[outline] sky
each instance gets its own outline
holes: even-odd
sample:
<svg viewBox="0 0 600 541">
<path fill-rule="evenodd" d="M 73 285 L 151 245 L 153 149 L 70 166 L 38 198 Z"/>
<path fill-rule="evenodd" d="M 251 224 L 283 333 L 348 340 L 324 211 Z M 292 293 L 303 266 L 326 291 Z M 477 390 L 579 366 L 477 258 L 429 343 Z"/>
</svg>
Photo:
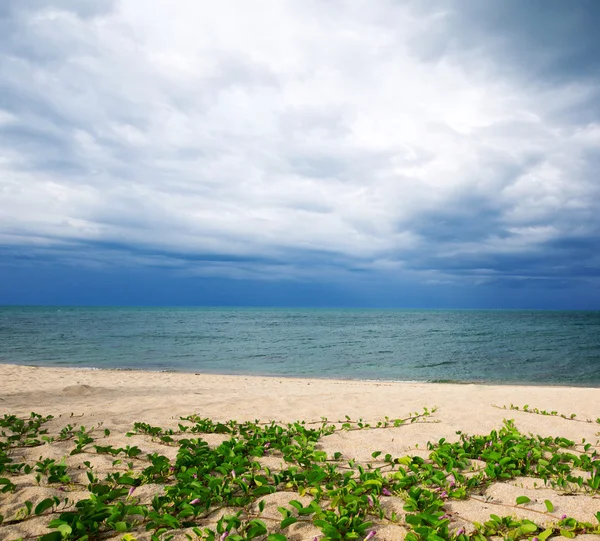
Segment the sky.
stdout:
<svg viewBox="0 0 600 541">
<path fill-rule="evenodd" d="M 277 0 L 198 2 L 194 0 L 1 0 L 0 5 L 0 304 L 169 305 L 600 309 L 600 13 L 597 0 L 403 0 Z"/>
</svg>

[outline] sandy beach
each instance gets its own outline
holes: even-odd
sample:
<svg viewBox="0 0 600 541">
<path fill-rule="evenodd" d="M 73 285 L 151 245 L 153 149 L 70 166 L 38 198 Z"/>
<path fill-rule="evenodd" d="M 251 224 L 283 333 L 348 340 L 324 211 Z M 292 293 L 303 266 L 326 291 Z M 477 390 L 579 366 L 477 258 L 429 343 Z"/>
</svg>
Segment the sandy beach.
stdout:
<svg viewBox="0 0 600 541">
<path fill-rule="evenodd" d="M 403 418 L 427 408 L 435 411 L 431 416 L 394 428 L 345 431 L 337 431 L 321 440 L 318 446 L 329 454 L 340 451 L 344 457 L 366 463 L 374 450 L 400 457 L 413 453 L 427 458 L 426 443 L 440 440 L 457 441 L 459 432 L 470 434 L 487 434 L 501 427 L 504 419 L 513 419 L 520 432 L 567 438 L 579 443 L 584 439 L 593 446 L 589 450 L 599 449 L 600 429 L 600 388 L 466 385 L 327 380 L 126 371 L 106 371 L 63 368 L 43 368 L 0 364 L 0 413 L 25 416 L 32 412 L 55 416 L 48 424 L 52 433 L 69 423 L 111 430 L 105 441 L 114 446 L 133 443 L 125 434 L 139 421 L 162 427 L 177 427 L 180 417 L 195 414 L 218 421 L 234 419 L 286 422 L 297 420 L 318 421 L 325 417 L 331 422 L 348 418 L 374 424 L 386 418 Z M 564 515 L 583 521 L 596 522 L 594 514 L 600 510 L 599 494 L 578 494 L 541 486 L 535 479 L 518 478 L 490 485 L 483 494 L 461 501 L 449 501 L 445 508 L 451 519 L 451 528 L 467 527 L 475 521 L 485 521 L 490 514 L 511 515 L 544 524 Z M 0 527 L 0 539 L 34 538 L 49 531 L 42 517 L 6 525 L 26 500 L 36 503 L 55 494 L 65 496 L 56 486 L 35 483 L 32 475 L 21 475 L 15 492 L 1 495 L 0 511 L 6 523 Z M 93 461 L 99 471 L 110 469 L 111 460 L 90 451 L 67 458 L 69 466 L 76 469 L 83 460 Z M 48 456 L 58 458 L 67 455 L 65 443 L 34 447 L 24 452 L 25 458 Z M 310 525 L 294 525 L 287 534 L 289 539 L 311 539 L 320 533 Z M 406 532 L 401 526 L 387 524 L 377 529 L 377 539 L 402 539 Z M 159 447 L 150 437 L 135 436 L 135 443 L 147 454 Z M 265 515 L 275 513 L 283 495 L 273 494 L 266 497 Z M 402 510 L 402 500 L 391 495 L 382 504 Z M 522 411 L 526 405 L 531 409 L 554 411 L 559 415 L 544 415 Z M 516 497 L 526 495 L 532 500 L 525 506 L 514 507 Z M 206 438 L 210 445 L 223 441 L 216 434 Z M 543 501 L 552 500 L 554 511 L 547 514 Z M 134 533 L 138 539 L 150 539 L 144 529 Z M 583 534 L 576 537 L 599 539 L 598 535 Z M 141 486 L 137 495 L 143 499 L 146 494 Z"/>
</svg>

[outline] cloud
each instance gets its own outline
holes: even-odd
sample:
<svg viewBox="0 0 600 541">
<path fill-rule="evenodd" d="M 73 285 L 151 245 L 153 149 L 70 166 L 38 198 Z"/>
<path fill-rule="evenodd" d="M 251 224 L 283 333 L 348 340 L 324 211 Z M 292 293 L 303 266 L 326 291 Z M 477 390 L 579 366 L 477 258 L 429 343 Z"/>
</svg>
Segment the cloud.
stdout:
<svg viewBox="0 0 600 541">
<path fill-rule="evenodd" d="M 506 2 L 489 12 L 475 2 L 288 2 L 247 4 L 231 1 L 208 4 L 179 0 L 149 5 L 141 0 L 114 2 L 45 1 L 3 3 L 0 13 L 0 191 L 0 243 L 7 257 L 31 257 L 80 265 L 159 266 L 199 275 L 307 279 L 364 272 L 464 283 L 599 279 L 600 190 L 596 177 L 600 154 L 599 64 L 588 48 L 597 43 L 592 22 L 599 18 L 595 4 L 582 2 L 572 9 L 559 2 L 529 4 Z M 547 38 L 551 29 L 559 44 Z"/>
</svg>

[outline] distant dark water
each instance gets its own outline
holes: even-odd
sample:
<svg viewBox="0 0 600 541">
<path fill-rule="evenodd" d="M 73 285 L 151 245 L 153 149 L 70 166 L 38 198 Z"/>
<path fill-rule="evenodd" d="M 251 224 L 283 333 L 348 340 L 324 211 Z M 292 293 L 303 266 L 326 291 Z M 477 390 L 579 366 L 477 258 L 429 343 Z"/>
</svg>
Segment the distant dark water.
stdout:
<svg viewBox="0 0 600 541">
<path fill-rule="evenodd" d="M 229 374 L 252 374 L 330 378 L 418 381 L 444 381 L 574 385 L 600 387 L 600 312 L 556 311 L 368 310 L 270 309 L 139 308 L 6 307 L 0 307 L 0 362 L 36 365 L 183 371 Z"/>
</svg>

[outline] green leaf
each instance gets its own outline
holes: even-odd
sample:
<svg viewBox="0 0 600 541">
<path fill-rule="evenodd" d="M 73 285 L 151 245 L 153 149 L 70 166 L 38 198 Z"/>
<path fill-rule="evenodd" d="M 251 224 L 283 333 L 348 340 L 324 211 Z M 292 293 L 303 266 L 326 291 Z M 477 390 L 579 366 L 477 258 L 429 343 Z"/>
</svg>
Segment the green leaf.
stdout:
<svg viewBox="0 0 600 541">
<path fill-rule="evenodd" d="M 261 486 L 260 486 L 253 491 L 254 496 L 260 496 L 273 493 L 276 492 L 276 488 L 272 486 L 265 485 Z"/>
<path fill-rule="evenodd" d="M 267 533 L 267 529 L 265 524 L 260 520 L 256 519 L 249 522 L 249 527 L 246 534 L 246 539 L 252 539 L 259 536 L 263 535 Z"/>
<path fill-rule="evenodd" d="M 552 535 L 554 531 L 552 528 L 548 528 L 538 535 L 538 540 L 541 541 L 546 541 L 546 539 Z"/>
<path fill-rule="evenodd" d="M 130 486 L 135 484 L 137 482 L 130 476 L 125 475 L 120 477 L 119 478 L 118 480 L 119 484 Z"/>
<path fill-rule="evenodd" d="M 62 541 L 62 534 L 59 532 L 51 532 L 40 537 L 38 541 Z"/>
<path fill-rule="evenodd" d="M 69 536 L 72 532 L 72 529 L 70 525 L 65 523 L 58 526 L 57 529 L 62 535 L 65 538 Z"/>
<path fill-rule="evenodd" d="M 516 500 L 516 504 L 519 505 L 525 504 L 531 501 L 527 496 L 518 496 Z"/>
<path fill-rule="evenodd" d="M 287 541 L 287 539 L 285 535 L 279 534 L 271 534 L 267 537 L 267 541 Z"/>
<path fill-rule="evenodd" d="M 299 520 L 295 517 L 290 516 L 281 521 L 280 526 L 281 529 L 284 529 L 292 524 L 296 523 Z"/>
<path fill-rule="evenodd" d="M 290 505 L 298 510 L 302 509 L 303 507 L 303 506 L 299 501 L 295 500 L 291 500 L 289 503 Z"/>
<path fill-rule="evenodd" d="M 298 514 L 301 515 L 307 515 L 311 514 L 315 512 L 315 509 L 311 506 L 307 507 L 304 507 L 299 510 L 298 509 Z"/>
<path fill-rule="evenodd" d="M 278 506 L 278 511 L 282 514 L 283 518 L 285 518 L 289 517 L 291 513 L 290 510 L 280 506 L 279 508 Z"/>
<path fill-rule="evenodd" d="M 420 515 L 410 515 L 410 514 L 405 517 L 406 522 L 414 526 L 419 526 L 422 522 Z"/>
<path fill-rule="evenodd" d="M 520 528 L 520 530 L 524 533 L 532 533 L 538 530 L 538 526 L 533 523 L 528 523 L 523 523 Z"/>
<path fill-rule="evenodd" d="M 551 501 L 546 499 L 544 502 L 545 505 L 548 512 L 552 512 L 554 511 L 554 507 Z"/>
<path fill-rule="evenodd" d="M 55 504 L 56 503 L 54 499 L 52 498 L 48 498 L 43 500 L 36 506 L 35 511 L 34 511 L 36 515 L 40 515 L 41 514 L 48 509 L 52 508 Z"/>
</svg>

